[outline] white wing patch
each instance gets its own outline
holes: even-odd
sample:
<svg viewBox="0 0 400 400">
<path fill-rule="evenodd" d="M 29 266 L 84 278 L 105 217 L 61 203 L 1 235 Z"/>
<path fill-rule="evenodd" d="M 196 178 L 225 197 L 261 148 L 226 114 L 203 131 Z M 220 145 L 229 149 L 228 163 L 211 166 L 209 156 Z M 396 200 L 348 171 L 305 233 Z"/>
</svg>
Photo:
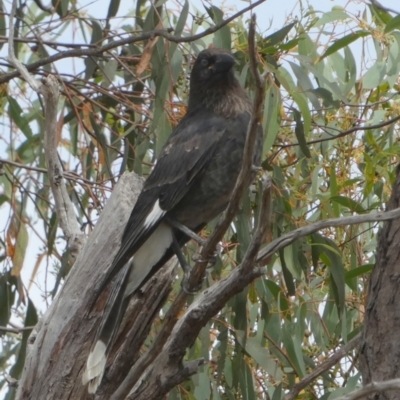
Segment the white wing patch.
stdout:
<svg viewBox="0 0 400 400">
<path fill-rule="evenodd" d="M 162 222 L 160 224 L 148 239 L 138 250 L 133 257 L 133 266 L 131 271 L 127 288 L 125 292 L 125 296 L 128 296 L 134 292 L 142 283 L 146 279 L 152 268 L 163 256 L 171 244 L 173 239 L 172 234 L 172 230 L 169 226 Z"/>
<path fill-rule="evenodd" d="M 144 224 L 145 228 L 149 228 L 161 218 L 163 217 L 166 212 L 167 211 L 162 210 L 159 204 L 159 200 L 157 200 L 154 205 L 151 211 L 147 216 L 144 222 Z"/>
<path fill-rule="evenodd" d="M 88 390 L 89 393 L 95 393 L 97 389 L 101 382 L 104 372 L 106 364 L 107 357 L 106 356 L 106 345 L 102 341 L 98 340 L 93 350 L 91 351 L 87 360 L 86 368 L 84 372 L 82 378 L 82 382 L 84 386 L 87 383 L 89 383 Z"/>
</svg>

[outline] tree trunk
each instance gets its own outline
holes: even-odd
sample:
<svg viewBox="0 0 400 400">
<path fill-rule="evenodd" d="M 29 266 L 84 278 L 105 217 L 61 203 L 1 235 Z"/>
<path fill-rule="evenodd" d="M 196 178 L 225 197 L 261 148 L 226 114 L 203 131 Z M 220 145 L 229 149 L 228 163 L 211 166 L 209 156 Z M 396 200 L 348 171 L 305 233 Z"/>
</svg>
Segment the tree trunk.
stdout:
<svg viewBox="0 0 400 400">
<path fill-rule="evenodd" d="M 400 377 L 400 251 L 400 219 L 394 219 L 384 223 L 379 235 L 375 266 L 370 279 L 368 299 L 365 317 L 363 337 L 361 342 L 360 369 L 365 384 L 387 380 Z M 396 179 L 388 206 L 388 211 L 400 207 L 400 167 L 398 167 Z M 381 400 L 392 400 L 399 399 L 399 391 L 388 391 L 383 393 L 372 394 L 368 399 Z"/>
<path fill-rule="evenodd" d="M 81 383 L 82 372 L 102 311 L 105 306 L 108 292 L 101 295 L 91 311 L 90 306 L 94 300 L 98 288 L 102 280 L 102 276 L 109 266 L 118 248 L 123 230 L 142 186 L 142 180 L 131 172 L 122 176 L 110 199 L 107 203 L 94 230 L 76 261 L 63 288 L 30 336 L 29 352 L 19 384 L 16 400 L 57 400 L 94 398 L 87 394 L 87 389 Z M 150 329 L 152 321 L 170 292 L 173 279 L 174 262 L 170 262 L 144 286 L 142 291 L 131 302 L 120 332 L 108 361 L 108 367 L 95 399 L 108 399 L 119 385 L 137 358 L 141 347 Z"/>
</svg>

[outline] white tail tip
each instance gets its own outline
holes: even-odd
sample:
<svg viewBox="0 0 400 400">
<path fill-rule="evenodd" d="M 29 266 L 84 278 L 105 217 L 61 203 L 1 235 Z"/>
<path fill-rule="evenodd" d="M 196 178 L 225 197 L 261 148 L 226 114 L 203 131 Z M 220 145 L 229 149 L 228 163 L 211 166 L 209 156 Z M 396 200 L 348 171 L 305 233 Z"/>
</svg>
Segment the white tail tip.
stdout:
<svg viewBox="0 0 400 400">
<path fill-rule="evenodd" d="M 107 357 L 106 356 L 106 345 L 102 341 L 98 340 L 95 345 L 94 349 L 90 353 L 87 360 L 86 367 L 82 377 L 82 382 L 84 386 L 89 382 L 88 388 L 88 392 L 91 394 L 95 393 L 97 389 L 101 382 L 104 372 L 106 364 Z"/>
</svg>

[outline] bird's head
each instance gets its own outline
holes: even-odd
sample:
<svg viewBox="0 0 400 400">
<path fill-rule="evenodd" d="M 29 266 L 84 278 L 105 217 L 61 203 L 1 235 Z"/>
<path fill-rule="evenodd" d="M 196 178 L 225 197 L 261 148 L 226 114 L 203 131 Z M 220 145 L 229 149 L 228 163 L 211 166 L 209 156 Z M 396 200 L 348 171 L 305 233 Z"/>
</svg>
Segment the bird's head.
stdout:
<svg viewBox="0 0 400 400">
<path fill-rule="evenodd" d="M 200 52 L 192 68 L 190 80 L 190 91 L 188 109 L 188 113 L 198 110 L 212 110 L 212 112 L 226 117 L 238 115 L 251 107 L 247 96 L 234 74 L 234 69 L 235 61 L 234 57 L 225 50 L 210 48 Z"/>
<path fill-rule="evenodd" d="M 234 56 L 223 50 L 211 48 L 200 52 L 193 66 L 191 74 L 191 83 L 194 83 L 203 85 L 214 84 L 218 82 L 230 80 L 234 77 L 233 67 L 235 64 Z"/>
</svg>

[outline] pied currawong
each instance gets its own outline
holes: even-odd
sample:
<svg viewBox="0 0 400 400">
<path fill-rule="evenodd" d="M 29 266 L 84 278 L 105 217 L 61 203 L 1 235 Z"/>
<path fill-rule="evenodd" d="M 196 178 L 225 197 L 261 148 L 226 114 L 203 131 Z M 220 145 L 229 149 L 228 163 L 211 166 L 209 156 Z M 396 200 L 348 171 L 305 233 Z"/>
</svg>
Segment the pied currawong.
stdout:
<svg viewBox="0 0 400 400">
<path fill-rule="evenodd" d="M 88 383 L 88 393 L 95 393 L 103 377 L 108 353 L 115 337 L 130 297 L 176 253 L 182 264 L 180 248 L 189 240 L 188 236 L 167 221 L 174 220 L 197 233 L 209 222 L 218 216 L 227 206 L 242 164 L 243 152 L 252 109 L 250 100 L 234 75 L 235 58 L 224 50 L 207 49 L 200 52 L 191 70 L 188 111 L 173 131 L 162 150 L 155 166 L 147 179 L 129 218 L 122 239 L 120 248 L 102 284 L 103 289 L 116 275 L 116 281 L 111 291 L 109 301 L 112 305 L 103 316 L 88 358 L 82 380 L 84 384 Z M 260 125 L 255 148 L 254 164 L 259 167 L 261 160 L 262 130 Z"/>
</svg>

